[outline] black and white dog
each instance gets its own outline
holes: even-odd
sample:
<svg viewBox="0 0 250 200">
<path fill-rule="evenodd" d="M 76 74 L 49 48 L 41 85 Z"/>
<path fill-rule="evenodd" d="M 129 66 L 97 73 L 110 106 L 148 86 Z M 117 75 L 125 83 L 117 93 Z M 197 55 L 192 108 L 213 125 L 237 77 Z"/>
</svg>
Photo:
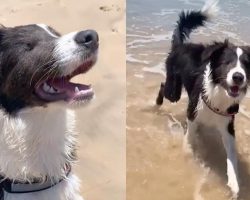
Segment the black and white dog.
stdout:
<svg viewBox="0 0 250 200">
<path fill-rule="evenodd" d="M 75 154 L 76 141 L 75 122 L 75 115 L 70 104 L 88 102 L 93 98 L 94 93 L 90 85 L 70 82 L 70 79 L 79 74 L 86 73 L 95 63 L 97 59 L 97 53 L 99 44 L 98 39 L 98 34 L 93 30 L 88 30 L 77 32 L 73 32 L 62 36 L 52 28 L 43 24 L 35 24 L 10 28 L 4 27 L 0 27 L 0 167 L 2 198 L 5 200 L 83 200 L 79 193 L 79 184 L 78 179 L 71 171 L 71 163 L 76 159 Z"/>
<path fill-rule="evenodd" d="M 190 32 L 200 26 L 203 26 L 205 22 L 211 19 L 218 10 L 217 3 L 209 1 L 201 11 L 182 12 L 173 35 L 171 52 L 170 52 L 166 61 L 166 72 L 167 70 L 166 83 L 162 83 L 156 103 L 161 106 L 164 97 L 172 102 L 176 102 L 180 99 L 183 85 L 188 93 L 189 101 L 187 111 L 188 127 L 186 140 L 192 132 L 196 131 L 198 126 L 202 124 L 207 127 L 214 127 L 221 133 L 222 139 L 227 155 L 227 165 L 228 185 L 236 197 L 239 191 L 237 163 L 235 144 L 234 117 L 237 113 L 239 108 L 239 104 L 247 92 L 247 87 L 250 77 L 250 48 L 247 46 L 236 46 L 228 41 L 220 42 L 215 42 L 209 45 L 204 44 L 184 43 L 189 36 Z"/>
</svg>

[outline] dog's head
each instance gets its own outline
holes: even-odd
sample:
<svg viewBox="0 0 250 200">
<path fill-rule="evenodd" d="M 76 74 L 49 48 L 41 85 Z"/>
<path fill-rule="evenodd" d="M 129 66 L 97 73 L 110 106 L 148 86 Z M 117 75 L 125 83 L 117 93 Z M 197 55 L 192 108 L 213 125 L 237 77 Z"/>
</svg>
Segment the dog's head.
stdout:
<svg viewBox="0 0 250 200">
<path fill-rule="evenodd" d="M 94 94 L 91 87 L 92 86 L 70 82 L 70 79 L 79 74 L 86 73 L 95 63 L 97 59 L 98 43 L 98 36 L 96 32 L 92 30 L 88 30 L 77 32 L 73 32 L 62 36 L 56 31 L 50 27 L 42 24 L 34 25 L 19 26 L 12 28 L 0 27 L 0 104 L 3 109 L 9 113 L 16 112 L 23 108 L 34 106 L 46 106 L 48 103 L 62 101 L 69 103 L 86 101 L 91 100 Z"/>
<path fill-rule="evenodd" d="M 212 45 L 207 47 L 203 54 L 203 58 L 209 62 L 211 80 L 214 85 L 221 86 L 226 92 L 229 97 L 234 99 L 235 102 L 240 101 L 245 95 L 247 91 L 247 86 L 250 81 L 250 50 L 246 47 L 238 47 L 230 43 L 226 40 L 225 42 L 221 43 L 215 43 Z"/>
</svg>

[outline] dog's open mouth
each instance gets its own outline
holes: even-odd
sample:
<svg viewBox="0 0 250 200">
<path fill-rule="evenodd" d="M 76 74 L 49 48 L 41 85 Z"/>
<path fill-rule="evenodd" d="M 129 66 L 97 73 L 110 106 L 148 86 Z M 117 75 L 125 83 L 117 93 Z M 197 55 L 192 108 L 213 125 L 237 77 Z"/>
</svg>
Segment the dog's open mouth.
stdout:
<svg viewBox="0 0 250 200">
<path fill-rule="evenodd" d="M 79 101 L 87 101 L 92 99 L 94 95 L 94 93 L 90 85 L 88 85 L 77 83 L 70 82 L 71 79 L 76 76 L 80 74 L 86 73 L 95 63 L 95 61 L 94 60 L 90 60 L 85 62 L 81 65 L 74 71 L 70 74 L 62 77 L 57 77 L 49 79 L 46 80 L 42 82 L 35 88 L 35 92 L 38 97 L 46 101 L 51 102 L 63 100 L 68 102 Z"/>
<path fill-rule="evenodd" d="M 232 86 L 228 88 L 228 92 L 229 96 L 234 97 L 238 97 L 240 94 L 241 90 L 239 86 L 235 85 L 236 86 Z"/>
</svg>

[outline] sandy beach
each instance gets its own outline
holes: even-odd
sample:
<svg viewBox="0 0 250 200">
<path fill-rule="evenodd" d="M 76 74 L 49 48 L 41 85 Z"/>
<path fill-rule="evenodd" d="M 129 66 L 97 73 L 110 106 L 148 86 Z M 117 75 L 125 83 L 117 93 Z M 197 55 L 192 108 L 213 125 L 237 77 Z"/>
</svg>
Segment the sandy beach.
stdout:
<svg viewBox="0 0 250 200">
<path fill-rule="evenodd" d="M 76 170 L 82 181 L 81 191 L 85 200 L 124 200 L 125 198 L 125 99 L 125 1 L 121 0 L 105 0 L 101 1 L 97 0 L 87 1 L 73 0 L 69 1 L 65 0 L 9 0 L 1 2 L 0 11 L 0 23 L 8 27 L 27 24 L 38 23 L 43 23 L 51 26 L 63 34 L 77 30 L 94 29 L 99 33 L 100 41 L 99 59 L 96 65 L 88 74 L 76 77 L 85 83 L 91 83 L 95 91 L 96 98 L 90 105 L 78 109 L 77 127 L 79 134 L 79 147 L 78 152 L 79 160 L 76 166 Z"/>
</svg>

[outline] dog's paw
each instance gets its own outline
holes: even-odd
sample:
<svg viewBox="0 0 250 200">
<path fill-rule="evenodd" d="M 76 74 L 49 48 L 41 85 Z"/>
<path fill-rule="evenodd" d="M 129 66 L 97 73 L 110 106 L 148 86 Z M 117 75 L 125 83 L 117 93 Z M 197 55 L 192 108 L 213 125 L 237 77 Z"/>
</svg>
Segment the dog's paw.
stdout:
<svg viewBox="0 0 250 200">
<path fill-rule="evenodd" d="M 158 96 L 156 100 L 156 105 L 161 106 L 163 103 L 163 97 L 159 95 Z"/>
</svg>

